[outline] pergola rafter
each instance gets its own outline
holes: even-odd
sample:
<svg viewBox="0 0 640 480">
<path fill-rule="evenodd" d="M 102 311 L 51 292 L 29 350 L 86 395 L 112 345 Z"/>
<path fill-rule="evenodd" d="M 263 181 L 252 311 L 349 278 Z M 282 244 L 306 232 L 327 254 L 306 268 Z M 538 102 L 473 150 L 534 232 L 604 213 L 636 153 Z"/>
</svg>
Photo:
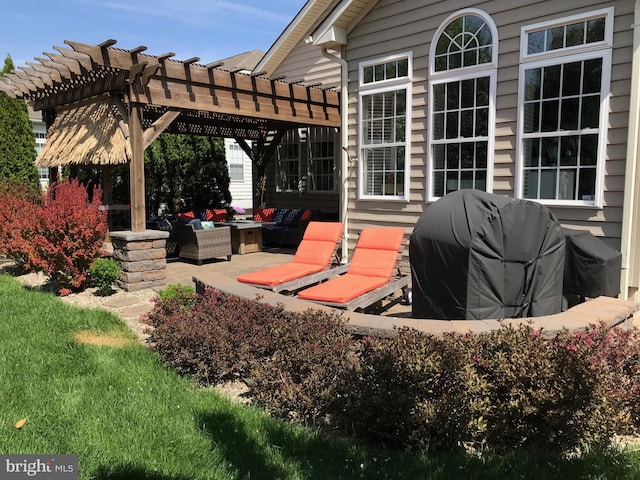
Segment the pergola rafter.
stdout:
<svg viewBox="0 0 640 480">
<path fill-rule="evenodd" d="M 112 106 L 113 118 L 104 120 L 117 122 L 128 143 L 131 181 L 132 231 L 140 231 L 145 229 L 144 171 L 143 151 L 162 132 L 193 134 L 254 140 L 262 151 L 251 155 L 253 159 L 263 163 L 265 154 L 273 152 L 275 145 L 269 145 L 269 139 L 279 140 L 287 129 L 308 125 L 338 127 L 340 123 L 338 92 L 270 79 L 261 76 L 223 70 L 219 62 L 201 65 L 197 57 L 182 61 L 173 60 L 173 53 L 156 56 L 147 54 L 145 45 L 129 50 L 115 48 L 116 41 L 111 39 L 96 45 L 65 41 L 66 47 L 53 47 L 58 53 L 43 53 L 47 58 L 35 58 L 40 63 L 30 63 L 0 78 L 0 90 L 15 98 L 22 98 L 32 103 L 35 110 L 43 110 L 45 119 L 52 120 L 60 109 L 67 110 L 88 101 L 104 102 L 106 97 Z M 84 159 L 69 159 L 69 163 L 87 163 Z"/>
</svg>

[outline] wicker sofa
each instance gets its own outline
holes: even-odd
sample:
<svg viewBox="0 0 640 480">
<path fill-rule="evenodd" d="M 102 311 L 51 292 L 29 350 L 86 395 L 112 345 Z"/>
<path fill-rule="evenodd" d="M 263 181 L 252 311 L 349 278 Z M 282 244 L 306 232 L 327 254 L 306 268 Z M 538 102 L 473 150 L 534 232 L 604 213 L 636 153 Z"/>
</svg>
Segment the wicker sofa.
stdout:
<svg viewBox="0 0 640 480">
<path fill-rule="evenodd" d="M 196 261 L 200 266 L 204 260 L 220 257 L 226 257 L 230 262 L 232 255 L 231 232 L 231 228 L 226 226 L 210 229 L 196 230 L 193 224 L 178 222 L 173 226 L 177 234 L 179 249 L 179 257 Z"/>
</svg>

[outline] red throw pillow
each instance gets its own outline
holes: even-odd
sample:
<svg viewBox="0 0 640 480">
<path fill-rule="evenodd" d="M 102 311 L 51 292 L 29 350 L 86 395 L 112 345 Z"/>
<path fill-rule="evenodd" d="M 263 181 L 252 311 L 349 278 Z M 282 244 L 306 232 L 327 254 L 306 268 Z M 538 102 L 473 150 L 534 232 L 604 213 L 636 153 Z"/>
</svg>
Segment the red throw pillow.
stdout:
<svg viewBox="0 0 640 480">
<path fill-rule="evenodd" d="M 191 220 L 195 219 L 195 215 L 193 211 L 189 211 L 191 212 L 178 213 L 178 218 L 180 219 Z"/>
<path fill-rule="evenodd" d="M 207 208 L 206 213 L 207 217 L 207 221 L 222 222 L 226 221 L 227 213 L 226 209 L 216 209 L 212 210 Z"/>
<path fill-rule="evenodd" d="M 312 214 L 311 210 L 307 209 L 307 211 L 306 209 L 302 215 L 301 220 L 302 221 L 306 221 L 310 219 Z"/>
<path fill-rule="evenodd" d="M 257 208 L 254 214 L 254 220 L 264 222 L 272 222 L 275 210 L 275 208 Z"/>
</svg>

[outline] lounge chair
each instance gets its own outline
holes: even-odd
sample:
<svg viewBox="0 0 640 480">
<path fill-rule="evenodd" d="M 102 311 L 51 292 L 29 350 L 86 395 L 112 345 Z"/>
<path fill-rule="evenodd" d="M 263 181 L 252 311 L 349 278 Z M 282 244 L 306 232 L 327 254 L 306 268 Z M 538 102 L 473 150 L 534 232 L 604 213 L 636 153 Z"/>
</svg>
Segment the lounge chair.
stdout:
<svg viewBox="0 0 640 480">
<path fill-rule="evenodd" d="M 393 275 L 402 252 L 404 235 L 404 230 L 400 228 L 366 228 L 362 231 L 346 273 L 340 276 L 298 292 L 298 298 L 348 310 L 365 309 L 379 302 L 396 291 L 401 289 L 406 297 L 409 280 L 409 275 Z"/>
<path fill-rule="evenodd" d="M 257 287 L 271 290 L 275 292 L 292 292 L 347 271 L 347 265 L 329 268 L 335 255 L 344 228 L 342 222 L 310 222 L 307 227 L 302 240 L 299 245 L 294 256 L 293 261 L 265 269 L 238 276 L 237 281 Z"/>
</svg>

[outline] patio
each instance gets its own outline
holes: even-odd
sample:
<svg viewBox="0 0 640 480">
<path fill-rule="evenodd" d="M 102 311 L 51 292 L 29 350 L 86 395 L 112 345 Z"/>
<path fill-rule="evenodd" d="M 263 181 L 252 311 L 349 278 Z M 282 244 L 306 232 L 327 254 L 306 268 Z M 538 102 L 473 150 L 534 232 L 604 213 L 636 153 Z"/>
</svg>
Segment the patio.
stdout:
<svg viewBox="0 0 640 480">
<path fill-rule="evenodd" d="M 384 334 L 396 327 L 410 327 L 436 335 L 446 332 L 483 332 L 498 328 L 503 324 L 517 324 L 530 321 L 535 328 L 543 328 L 547 331 L 554 331 L 563 328 L 578 329 L 601 321 L 611 326 L 618 325 L 640 325 L 640 305 L 634 302 L 608 297 L 600 297 L 576 306 L 559 314 L 530 318 L 499 321 L 494 319 L 480 320 L 428 320 L 411 318 L 411 305 L 396 304 L 380 315 L 374 315 L 355 312 L 343 312 L 350 326 L 359 334 L 377 333 Z M 225 292 L 250 298 L 260 295 L 261 301 L 273 304 L 282 303 L 286 308 L 297 311 L 313 308 L 331 310 L 328 307 L 238 283 L 235 279 L 238 275 L 280 264 L 291 260 L 293 250 L 273 249 L 246 255 L 233 255 L 231 262 L 224 260 L 212 260 L 201 266 L 191 263 L 176 261 L 168 261 L 166 284 L 194 285 L 194 277 L 206 285 L 217 288 Z"/>
</svg>

